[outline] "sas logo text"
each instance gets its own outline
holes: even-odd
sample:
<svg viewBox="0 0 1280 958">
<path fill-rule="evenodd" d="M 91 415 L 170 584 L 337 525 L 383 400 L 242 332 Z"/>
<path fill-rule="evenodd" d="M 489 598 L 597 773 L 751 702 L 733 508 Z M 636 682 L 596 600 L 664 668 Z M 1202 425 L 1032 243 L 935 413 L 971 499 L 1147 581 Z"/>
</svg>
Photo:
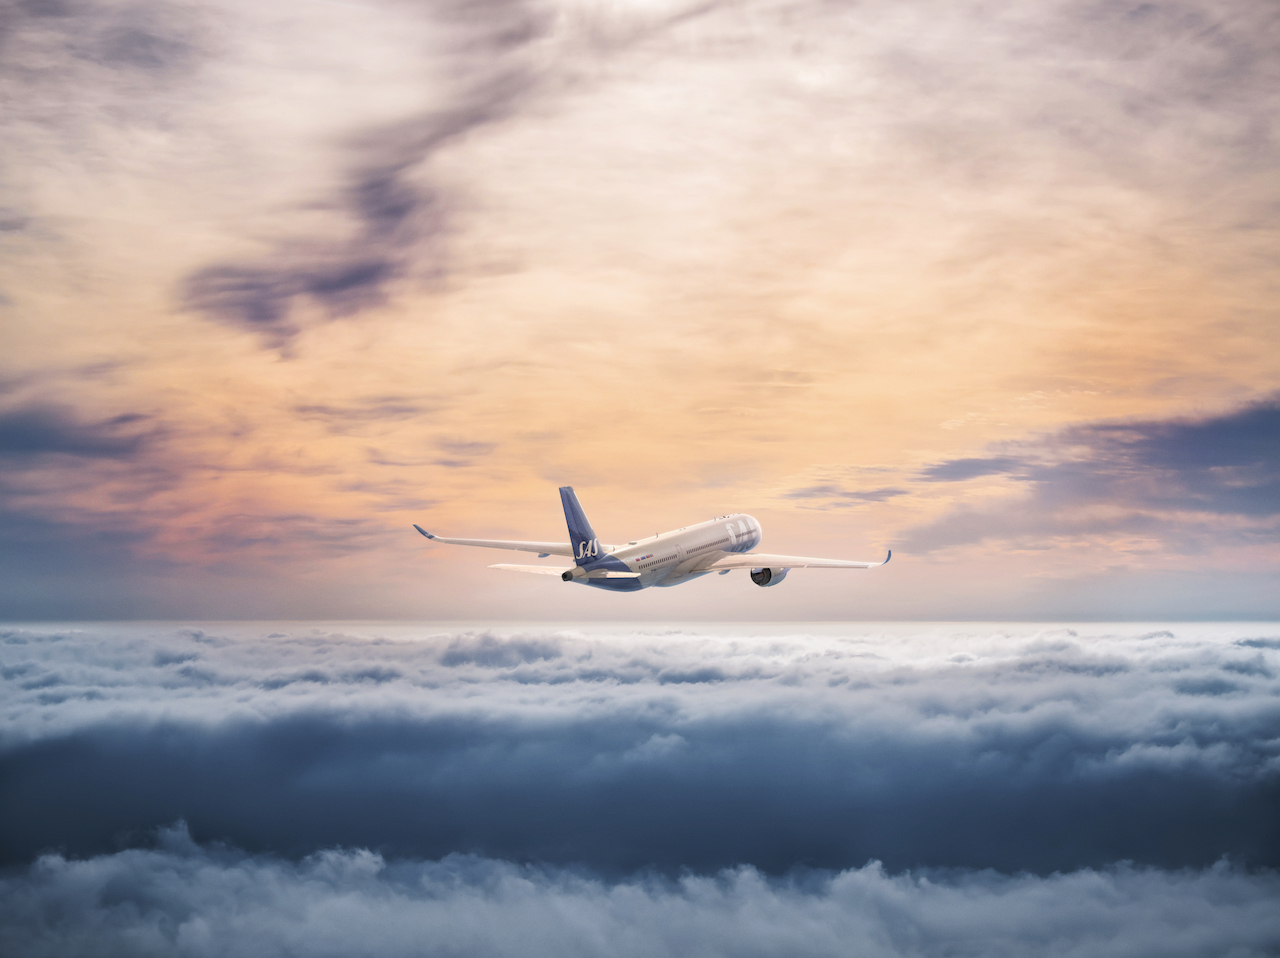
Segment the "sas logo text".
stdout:
<svg viewBox="0 0 1280 958">
<path fill-rule="evenodd" d="M 576 556 L 577 559 L 580 559 L 599 556 L 600 546 L 598 539 L 593 539 L 588 541 L 585 540 L 579 543 Z"/>
</svg>

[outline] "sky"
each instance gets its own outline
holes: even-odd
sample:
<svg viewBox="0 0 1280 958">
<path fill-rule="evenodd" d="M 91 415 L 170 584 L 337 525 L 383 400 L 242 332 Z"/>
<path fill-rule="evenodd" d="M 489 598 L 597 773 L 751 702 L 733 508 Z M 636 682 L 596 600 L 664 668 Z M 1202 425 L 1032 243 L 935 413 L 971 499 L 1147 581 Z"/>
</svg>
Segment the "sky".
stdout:
<svg viewBox="0 0 1280 958">
<path fill-rule="evenodd" d="M 1274 623 L 971 624 L 463 625 L 279 622 L 35 625 L 0 628 L 0 931 L 12 956 L 418 955 L 849 956 L 937 958 L 959 954 L 1188 958 L 1273 955 L 1280 938 L 1280 631 Z"/>
<path fill-rule="evenodd" d="M 1265 619 L 1280 615 L 1280 297 L 1276 286 L 1280 32 L 1275 5 L 1257 0 L 1138 2 L 536 2 L 25 0 L 6 4 L 0 36 L 0 430 L 0 615 L 10 621 L 115 618 L 650 619 Z M 737 573 L 677 589 L 615 596 L 484 568 L 496 555 L 429 544 L 410 523 L 447 535 L 545 540 L 564 536 L 556 486 L 573 484 L 603 541 L 622 541 L 740 510 L 759 518 L 768 552 L 895 562 L 873 573 L 816 571 L 759 592 Z"/>
</svg>

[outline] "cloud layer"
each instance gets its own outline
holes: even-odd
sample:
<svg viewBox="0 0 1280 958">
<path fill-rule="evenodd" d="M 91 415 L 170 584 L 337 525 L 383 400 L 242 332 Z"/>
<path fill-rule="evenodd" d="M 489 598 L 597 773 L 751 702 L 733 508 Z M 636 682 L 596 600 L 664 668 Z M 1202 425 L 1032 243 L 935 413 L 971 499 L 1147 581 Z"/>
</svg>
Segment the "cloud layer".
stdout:
<svg viewBox="0 0 1280 958">
<path fill-rule="evenodd" d="M 81 862 L 46 856 L 24 874 L 0 878 L 0 914 L 9 955 L 114 956 L 314 955 L 619 956 L 626 958 L 696 954 L 715 956 L 937 956 L 963 954 L 1016 958 L 1027 955 L 1115 958 L 1197 958 L 1210 953 L 1250 958 L 1274 953 L 1280 930 L 1274 904 L 1280 888 L 1275 874 L 1251 875 L 1220 865 L 1203 872 L 1163 872 L 1126 866 L 1047 877 L 935 872 L 889 875 L 877 863 L 837 873 L 810 873 L 773 881 L 746 866 L 712 876 L 608 881 L 572 872 L 458 855 L 437 862 L 391 861 L 367 851 L 325 850 L 298 862 L 193 845 L 182 826 L 163 831 L 157 850 L 125 852 Z"/>
<path fill-rule="evenodd" d="M 1264 956 L 1279 944 L 1280 786 L 1280 633 L 1264 627 L 713 626 L 700 629 L 611 627 L 480 628 L 276 623 L 262 626 L 138 625 L 5 629 L 0 637 L 0 839 L 0 918 L 7 955 L 44 955 L 629 955 L 839 955 Z"/>
<path fill-rule="evenodd" d="M 1269 633 L 1027 630 L 994 633 L 950 628 L 752 632 L 728 628 L 707 633 L 455 632 L 387 626 L 355 634 L 290 626 L 271 636 L 123 627 L 69 632 L 9 631 L 4 644 L 5 715 L 0 808 L 23 827 L 4 833 L 4 861 L 16 865 L 51 847 L 79 855 L 107 852 L 182 818 L 200 841 L 221 840 L 256 853 L 303 855 L 323 846 L 367 847 L 390 855 L 437 858 L 454 852 L 587 867 L 613 875 L 642 869 L 711 871 L 744 863 L 778 875 L 798 866 L 843 869 L 877 859 L 891 869 L 939 866 L 1047 873 L 1126 861 L 1172 868 L 1208 866 L 1223 856 L 1249 866 L 1280 867 L 1277 638 Z"/>
</svg>

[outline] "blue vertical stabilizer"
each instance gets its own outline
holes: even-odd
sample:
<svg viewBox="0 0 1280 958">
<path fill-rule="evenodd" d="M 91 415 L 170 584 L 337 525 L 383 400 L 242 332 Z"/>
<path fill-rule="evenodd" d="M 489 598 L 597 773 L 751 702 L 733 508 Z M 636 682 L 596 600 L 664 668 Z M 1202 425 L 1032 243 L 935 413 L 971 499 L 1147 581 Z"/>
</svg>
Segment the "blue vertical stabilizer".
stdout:
<svg viewBox="0 0 1280 958">
<path fill-rule="evenodd" d="M 593 560 L 601 554 L 600 545 L 595 533 L 580 504 L 571 485 L 559 488 L 567 524 L 575 562 L 579 565 L 583 565 Z"/>
</svg>

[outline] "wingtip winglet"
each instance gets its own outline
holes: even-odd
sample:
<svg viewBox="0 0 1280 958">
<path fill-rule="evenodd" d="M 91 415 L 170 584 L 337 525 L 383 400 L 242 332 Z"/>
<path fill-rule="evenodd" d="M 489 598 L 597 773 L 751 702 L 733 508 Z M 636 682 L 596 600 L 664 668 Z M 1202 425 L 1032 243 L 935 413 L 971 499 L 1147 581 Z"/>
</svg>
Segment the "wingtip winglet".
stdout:
<svg viewBox="0 0 1280 958">
<path fill-rule="evenodd" d="M 417 524 L 413 524 L 413 527 L 420 533 L 424 536 L 429 539 L 435 539 L 436 537 L 430 533 L 425 530 Z"/>
<path fill-rule="evenodd" d="M 887 564 L 890 560 L 892 555 L 892 551 L 890 548 L 887 552 L 886 558 L 882 564 Z"/>
</svg>

